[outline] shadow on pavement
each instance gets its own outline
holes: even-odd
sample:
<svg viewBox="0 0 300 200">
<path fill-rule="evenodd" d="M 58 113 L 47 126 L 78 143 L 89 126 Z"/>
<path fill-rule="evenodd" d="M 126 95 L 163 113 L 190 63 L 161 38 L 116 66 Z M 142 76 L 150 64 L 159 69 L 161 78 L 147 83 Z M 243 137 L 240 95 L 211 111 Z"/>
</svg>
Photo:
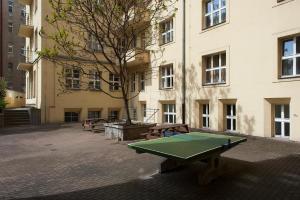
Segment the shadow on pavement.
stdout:
<svg viewBox="0 0 300 200">
<path fill-rule="evenodd" d="M 133 200 L 184 199 L 218 199 L 222 200 L 229 199 L 255 200 L 264 199 L 279 199 L 300 200 L 300 154 L 292 154 L 285 157 L 253 163 L 240 160 L 225 158 L 227 169 L 224 175 L 205 187 L 201 187 L 197 185 L 197 179 L 196 172 L 200 166 L 196 164 L 190 166 L 183 170 L 165 174 L 158 174 L 143 180 L 139 180 L 108 186 L 46 196 L 27 198 L 21 200 L 113 200 Z"/>
</svg>

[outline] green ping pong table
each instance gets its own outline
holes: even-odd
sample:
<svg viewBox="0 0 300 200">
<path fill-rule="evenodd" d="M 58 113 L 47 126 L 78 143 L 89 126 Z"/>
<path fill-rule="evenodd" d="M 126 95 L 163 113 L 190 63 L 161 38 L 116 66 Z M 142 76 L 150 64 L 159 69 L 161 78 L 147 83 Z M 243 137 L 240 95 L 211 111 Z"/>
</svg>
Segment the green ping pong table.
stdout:
<svg viewBox="0 0 300 200">
<path fill-rule="evenodd" d="M 161 163 L 160 170 L 161 173 L 171 171 L 181 166 L 195 161 L 199 161 L 207 163 L 206 168 L 198 174 L 198 180 L 201 185 L 207 184 L 211 181 L 219 176 L 222 172 L 222 167 L 220 157 L 221 154 L 231 148 L 241 143 L 246 141 L 246 138 L 242 137 L 207 133 L 193 132 L 192 133 L 176 135 L 174 136 L 161 138 L 152 140 L 144 141 L 128 144 L 129 147 L 133 149 L 138 153 L 148 153 L 163 157 L 167 159 Z"/>
</svg>

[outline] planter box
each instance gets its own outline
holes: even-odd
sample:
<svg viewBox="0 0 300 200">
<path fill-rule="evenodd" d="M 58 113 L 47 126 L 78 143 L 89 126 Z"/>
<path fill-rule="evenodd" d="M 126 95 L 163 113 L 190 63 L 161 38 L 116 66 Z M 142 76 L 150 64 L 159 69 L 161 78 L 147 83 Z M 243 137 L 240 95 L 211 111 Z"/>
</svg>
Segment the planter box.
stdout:
<svg viewBox="0 0 300 200">
<path fill-rule="evenodd" d="M 126 127 L 124 123 L 106 123 L 105 125 L 104 123 L 105 129 L 105 136 L 110 139 L 117 139 L 123 141 L 140 139 L 144 138 L 140 135 L 143 133 L 147 133 L 148 132 L 150 127 L 156 126 L 156 124 L 134 124 Z"/>
</svg>

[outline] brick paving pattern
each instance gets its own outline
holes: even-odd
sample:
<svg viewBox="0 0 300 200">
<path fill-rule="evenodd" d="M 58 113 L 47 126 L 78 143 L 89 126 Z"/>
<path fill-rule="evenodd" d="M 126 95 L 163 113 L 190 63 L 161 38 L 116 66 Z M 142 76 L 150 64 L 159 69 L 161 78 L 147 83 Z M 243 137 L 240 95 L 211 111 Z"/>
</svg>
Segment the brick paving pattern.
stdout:
<svg viewBox="0 0 300 200">
<path fill-rule="evenodd" d="M 157 173 L 159 165 L 163 158 L 146 154 L 137 154 L 132 150 L 127 148 L 126 144 L 106 139 L 103 135 L 82 131 L 79 126 L 63 126 L 54 125 L 37 128 L 27 127 L 0 130 L 0 199 L 6 200 L 10 199 L 27 200 L 33 199 L 58 200 L 122 200 L 193 199 L 218 199 L 222 200 L 231 199 L 260 199 L 285 200 L 300 199 L 300 143 L 280 141 L 272 139 L 249 137 L 247 142 L 223 154 L 227 166 L 225 174 L 207 186 L 203 187 L 198 186 L 196 173 L 202 166 L 198 164 L 194 164 L 178 171 L 161 175 Z"/>
</svg>

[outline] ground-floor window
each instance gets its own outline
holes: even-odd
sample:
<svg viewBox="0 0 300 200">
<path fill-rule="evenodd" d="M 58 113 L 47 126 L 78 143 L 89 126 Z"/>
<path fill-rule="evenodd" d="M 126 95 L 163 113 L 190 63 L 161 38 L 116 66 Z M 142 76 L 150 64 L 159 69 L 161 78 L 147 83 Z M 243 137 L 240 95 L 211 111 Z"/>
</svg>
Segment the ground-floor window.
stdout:
<svg viewBox="0 0 300 200">
<path fill-rule="evenodd" d="M 275 105 L 275 136 L 278 137 L 289 137 L 290 135 L 290 109 L 289 105 Z"/>
<path fill-rule="evenodd" d="M 164 123 L 176 123 L 176 105 L 174 104 L 164 104 L 163 107 L 163 111 Z"/>
<path fill-rule="evenodd" d="M 226 130 L 229 131 L 236 131 L 236 119 L 237 121 L 236 112 L 236 105 L 234 104 L 230 104 L 226 105 Z"/>
<path fill-rule="evenodd" d="M 69 122 L 67 123 L 74 122 L 78 122 L 79 120 L 79 112 L 65 112 L 65 122 Z"/>
<path fill-rule="evenodd" d="M 205 128 L 209 128 L 210 124 L 209 126 L 209 104 L 203 104 L 202 107 L 202 127 Z"/>
<path fill-rule="evenodd" d="M 119 118 L 119 111 L 117 110 L 111 110 L 109 113 L 109 117 L 108 115 L 109 120 L 118 120 Z"/>
<path fill-rule="evenodd" d="M 88 111 L 88 119 L 99 119 L 101 116 L 101 112 L 99 111 Z"/>
</svg>

